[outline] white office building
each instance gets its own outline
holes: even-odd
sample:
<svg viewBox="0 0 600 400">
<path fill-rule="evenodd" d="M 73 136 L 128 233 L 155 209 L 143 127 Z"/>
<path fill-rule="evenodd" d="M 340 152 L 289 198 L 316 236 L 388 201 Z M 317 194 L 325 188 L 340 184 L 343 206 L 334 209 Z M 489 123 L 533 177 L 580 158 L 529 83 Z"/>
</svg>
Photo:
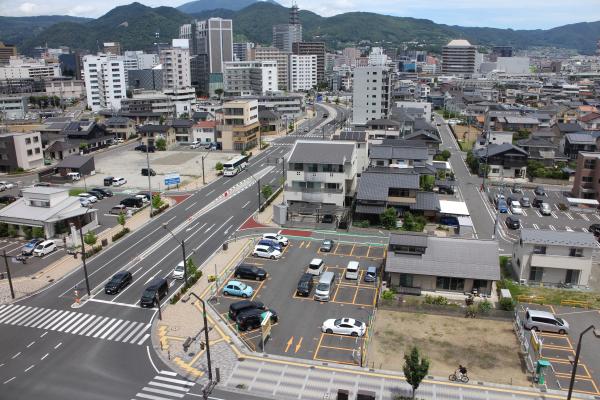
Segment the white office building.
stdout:
<svg viewBox="0 0 600 400">
<path fill-rule="evenodd" d="M 159 64 L 159 56 L 156 54 L 147 54 L 142 51 L 125 51 L 124 54 L 125 60 L 126 70 L 140 70 L 151 69 Z"/>
<path fill-rule="evenodd" d="M 162 65 L 163 73 L 163 89 L 169 89 L 191 87 L 190 53 L 189 48 L 189 41 L 186 39 L 173 39 L 171 48 L 160 49 L 160 61 Z"/>
<path fill-rule="evenodd" d="M 18 79 L 37 78 L 44 78 L 61 77 L 60 64 L 47 63 L 44 59 L 32 59 L 11 57 L 8 65 L 0 67 L 0 80 Z"/>
<path fill-rule="evenodd" d="M 364 125 L 371 120 L 386 118 L 389 114 L 391 97 L 391 73 L 386 67 L 374 66 L 369 66 L 365 67 L 358 67 L 354 69 L 353 90 L 353 124 L 358 125 Z"/>
<path fill-rule="evenodd" d="M 472 45 L 466 40 L 453 40 L 442 48 L 442 74 L 463 75 L 469 75 L 474 73 L 477 69 L 478 59 L 476 47 Z"/>
<path fill-rule="evenodd" d="M 371 66 L 385 66 L 388 62 L 388 57 L 384 52 L 382 48 L 378 47 L 373 47 L 368 57 L 368 65 Z"/>
<path fill-rule="evenodd" d="M 293 54 L 289 56 L 289 90 L 293 92 L 300 91 L 306 91 L 312 89 L 317 83 L 317 55 L 295 55 Z"/>
<path fill-rule="evenodd" d="M 278 91 L 278 73 L 276 61 L 235 61 L 224 63 L 224 72 L 223 77 L 224 89 L 225 95 L 236 96 L 242 96 L 263 95 Z"/>
<path fill-rule="evenodd" d="M 87 103 L 90 108 L 95 112 L 108 109 L 115 110 L 120 110 L 121 106 L 121 99 L 126 98 L 126 73 L 123 59 L 119 57 L 102 54 L 97 55 L 88 55 L 83 58 Z"/>
</svg>

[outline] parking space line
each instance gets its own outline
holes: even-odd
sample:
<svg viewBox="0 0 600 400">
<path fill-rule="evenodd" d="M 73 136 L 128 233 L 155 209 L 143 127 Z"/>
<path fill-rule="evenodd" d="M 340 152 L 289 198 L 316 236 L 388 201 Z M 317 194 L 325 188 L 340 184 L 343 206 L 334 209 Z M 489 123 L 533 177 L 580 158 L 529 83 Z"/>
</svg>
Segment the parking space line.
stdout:
<svg viewBox="0 0 600 400">
<path fill-rule="evenodd" d="M 578 214 L 583 220 L 584 218 L 584 220 L 589 222 L 589 218 L 584 214 L 580 214 L 582 213 Z"/>
<path fill-rule="evenodd" d="M 538 225 L 534 223 L 533 225 L 532 223 L 532 225 L 534 229 L 539 230 L 539 226 Z"/>
<path fill-rule="evenodd" d="M 334 302 L 336 302 L 336 298 L 339 290 L 340 284 L 341 283 L 338 283 L 336 289 L 334 296 L 332 300 Z"/>
<path fill-rule="evenodd" d="M 549 228 L 554 231 L 556 231 L 556 229 L 553 225 L 549 225 Z"/>
<path fill-rule="evenodd" d="M 581 228 L 583 232 L 588 233 L 589 233 L 589 230 L 586 228 Z"/>
<path fill-rule="evenodd" d="M 575 219 L 574 218 L 570 213 L 564 212 L 563 213 L 564 215 L 571 220 Z"/>
<path fill-rule="evenodd" d="M 254 300 L 259 292 L 262 288 L 265 282 L 265 280 L 264 280 L 262 281 L 261 281 L 259 286 L 256 290 L 255 288 L 253 295 L 250 299 L 250 300 Z"/>
<path fill-rule="evenodd" d="M 337 347 L 333 346 L 321 345 L 320 348 L 325 348 L 338 350 L 347 351 L 352 351 L 355 349 L 351 348 Z"/>
</svg>

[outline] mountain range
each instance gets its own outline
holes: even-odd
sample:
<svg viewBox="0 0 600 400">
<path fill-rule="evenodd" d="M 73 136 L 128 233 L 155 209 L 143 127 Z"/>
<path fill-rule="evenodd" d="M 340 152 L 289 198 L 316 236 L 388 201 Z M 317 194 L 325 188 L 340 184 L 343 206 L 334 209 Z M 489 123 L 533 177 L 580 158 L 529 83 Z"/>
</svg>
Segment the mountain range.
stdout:
<svg viewBox="0 0 600 400">
<path fill-rule="evenodd" d="M 50 47 L 64 46 L 96 52 L 103 41 L 119 41 L 124 49 L 149 49 L 154 46 L 156 33 L 160 34 L 160 42 L 169 42 L 171 38 L 177 38 L 179 26 L 195 18 L 220 17 L 233 19 L 235 41 L 245 40 L 267 45 L 271 42 L 273 24 L 287 23 L 290 10 L 274 2 L 246 0 L 227 0 L 219 2 L 220 6 L 233 6 L 252 2 L 249 6 L 238 10 L 226 9 L 206 10 L 189 14 L 171 7 L 161 7 L 153 8 L 137 3 L 117 7 L 97 19 L 86 19 L 61 16 L 35 17 L 0 17 L 0 41 L 14 43 L 25 53 L 34 47 L 46 44 Z M 437 49 L 452 39 L 464 38 L 477 45 L 511 45 L 518 49 L 543 46 L 575 49 L 584 54 L 594 54 L 596 41 L 600 36 L 600 22 L 570 24 L 546 30 L 521 30 L 452 26 L 435 23 L 429 20 L 385 15 L 363 12 L 351 12 L 328 17 L 322 17 L 310 11 L 301 10 L 299 16 L 303 26 L 304 40 L 325 41 L 329 47 L 338 49 L 365 40 L 389 46 L 398 46 L 404 42 L 428 43 L 430 48 Z M 199 8 L 208 6 L 206 0 L 199 0 Z"/>
<path fill-rule="evenodd" d="M 184 13 L 193 14 L 215 9 L 215 2 L 212 0 L 198 0 L 189 2 L 177 7 L 178 10 Z M 253 4 L 260 1 L 265 1 L 274 4 L 279 4 L 273 0 L 220 0 L 218 3 L 218 8 L 221 9 L 236 11 L 240 10 Z"/>
</svg>

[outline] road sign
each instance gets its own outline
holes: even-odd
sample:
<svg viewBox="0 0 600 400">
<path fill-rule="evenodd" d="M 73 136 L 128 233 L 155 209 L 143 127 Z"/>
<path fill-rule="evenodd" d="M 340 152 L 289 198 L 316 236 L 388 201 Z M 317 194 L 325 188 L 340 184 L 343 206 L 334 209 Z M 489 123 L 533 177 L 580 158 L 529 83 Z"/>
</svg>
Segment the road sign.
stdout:
<svg viewBox="0 0 600 400">
<path fill-rule="evenodd" d="M 174 174 L 169 174 L 165 175 L 164 179 L 164 183 L 166 186 L 175 185 L 179 184 L 181 182 L 180 175 L 177 173 L 172 173 Z"/>
</svg>

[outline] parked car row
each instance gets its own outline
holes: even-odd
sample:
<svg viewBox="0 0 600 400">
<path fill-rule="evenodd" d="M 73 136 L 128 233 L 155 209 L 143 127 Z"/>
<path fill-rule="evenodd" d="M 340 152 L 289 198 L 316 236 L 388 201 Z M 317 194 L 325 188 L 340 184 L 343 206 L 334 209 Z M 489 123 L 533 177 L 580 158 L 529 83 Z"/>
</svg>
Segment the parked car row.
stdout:
<svg viewBox="0 0 600 400">
<path fill-rule="evenodd" d="M 252 253 L 254 257 L 266 258 L 274 260 L 278 259 L 282 256 L 283 252 L 283 247 L 287 246 L 289 242 L 287 238 L 275 233 L 267 233 L 262 235 L 262 239 L 256 244 Z"/>
<path fill-rule="evenodd" d="M 0 181 L 0 191 L 4 191 L 16 187 L 16 186 L 14 183 L 6 181 Z"/>
<path fill-rule="evenodd" d="M 78 196 L 82 206 L 86 207 L 94 203 L 107 197 L 113 197 L 113 192 L 109 190 L 101 188 L 93 188 L 87 192 L 81 193 Z"/>
<path fill-rule="evenodd" d="M 56 243 L 52 240 L 46 240 L 42 238 L 34 238 L 25 243 L 21 249 L 21 256 L 35 256 L 42 257 L 51 253 L 57 250 Z"/>
</svg>

